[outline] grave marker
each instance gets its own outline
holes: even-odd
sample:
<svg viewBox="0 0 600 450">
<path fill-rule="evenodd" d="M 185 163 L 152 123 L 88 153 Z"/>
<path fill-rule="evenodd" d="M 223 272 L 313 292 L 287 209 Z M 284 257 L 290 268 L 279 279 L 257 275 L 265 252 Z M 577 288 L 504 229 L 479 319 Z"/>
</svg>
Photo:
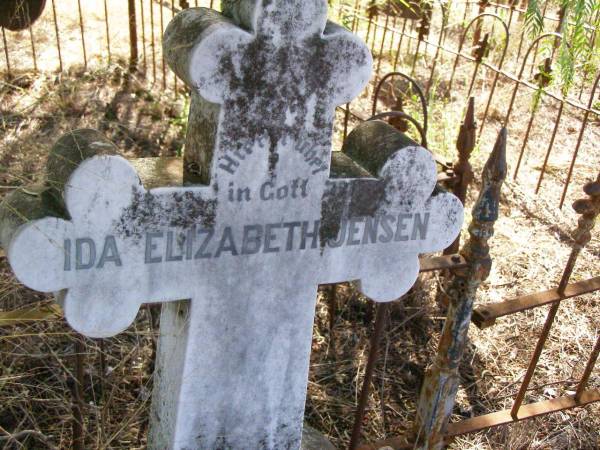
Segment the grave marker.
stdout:
<svg viewBox="0 0 600 450">
<path fill-rule="evenodd" d="M 119 156 L 96 156 L 81 163 L 66 184 L 64 199 L 70 220 L 49 217 L 24 224 L 11 237 L 7 256 L 16 275 L 26 285 L 42 292 L 60 292 L 67 321 L 77 330 L 91 337 L 107 337 L 121 332 L 132 323 L 141 304 L 191 299 L 163 313 L 152 413 L 151 449 L 298 449 L 300 445 L 317 285 L 359 279 L 363 293 L 377 301 L 393 301 L 410 289 L 419 272 L 418 254 L 442 250 L 454 240 L 462 224 L 462 205 L 453 195 L 436 190 L 436 167 L 431 154 L 423 148 L 409 146 L 392 154 L 371 178 L 330 178 L 331 140 L 335 108 L 357 96 L 370 78 L 372 59 L 366 46 L 347 30 L 326 21 L 326 0 L 241 0 L 224 2 L 225 16 L 203 8 L 186 9 L 171 22 L 165 36 L 165 49 L 170 66 L 193 90 L 198 105 L 192 106 L 186 151 L 199 151 L 205 163 L 193 168 L 208 185 L 145 189 L 132 165 Z M 199 147 L 214 139 L 214 148 Z"/>
</svg>

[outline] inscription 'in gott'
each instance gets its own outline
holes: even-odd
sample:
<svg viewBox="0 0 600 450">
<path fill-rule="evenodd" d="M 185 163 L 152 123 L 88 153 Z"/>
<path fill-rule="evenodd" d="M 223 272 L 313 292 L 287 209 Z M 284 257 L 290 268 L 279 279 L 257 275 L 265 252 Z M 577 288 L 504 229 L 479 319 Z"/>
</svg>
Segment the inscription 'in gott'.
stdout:
<svg viewBox="0 0 600 450">
<path fill-rule="evenodd" d="M 321 220 L 244 225 L 239 227 L 225 226 L 219 232 L 212 228 L 196 228 L 146 232 L 143 247 L 144 251 L 143 260 L 144 264 L 154 264 L 216 258 L 226 255 L 234 256 L 309 250 L 318 248 L 320 243 Z M 342 221 L 336 237 L 327 240 L 324 244 L 330 248 L 423 240 L 427 239 L 430 213 L 423 213 L 358 217 Z M 118 267 L 123 266 L 116 239 L 111 235 L 107 235 L 102 243 L 96 243 L 92 238 L 66 239 L 64 243 L 65 254 L 64 271 L 78 270 L 101 269 L 111 264 Z"/>
</svg>

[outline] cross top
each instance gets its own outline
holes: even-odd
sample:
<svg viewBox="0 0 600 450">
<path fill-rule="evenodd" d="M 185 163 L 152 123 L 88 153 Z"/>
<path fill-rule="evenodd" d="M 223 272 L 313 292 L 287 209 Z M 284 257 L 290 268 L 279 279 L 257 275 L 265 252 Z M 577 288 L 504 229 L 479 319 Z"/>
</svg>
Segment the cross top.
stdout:
<svg viewBox="0 0 600 450">
<path fill-rule="evenodd" d="M 327 0 L 295 0 L 291 1 L 281 0 L 263 0 L 259 1 L 251 0 L 225 0 L 222 4 L 223 13 L 231 18 L 241 26 L 266 39 L 273 40 L 282 39 L 288 41 L 293 40 L 300 41 L 306 38 L 315 37 L 320 37 L 324 31 L 327 20 Z"/>
<path fill-rule="evenodd" d="M 226 1 L 224 11 L 244 29 L 212 12 L 206 10 L 202 15 L 176 18 L 167 29 L 165 47 L 168 59 L 179 76 L 208 101 L 222 105 L 211 175 L 226 179 L 219 185 L 226 188 L 232 177 L 241 182 L 239 172 L 244 171 L 254 178 L 258 175 L 293 179 L 304 174 L 320 175 L 323 180 L 328 174 L 332 129 L 335 107 L 352 99 L 360 92 L 370 77 L 372 58 L 365 44 L 358 38 L 335 24 L 326 22 L 327 4 L 325 0 L 297 1 Z M 203 29 L 199 39 L 190 49 L 188 28 L 198 33 L 199 25 Z M 251 162 L 253 156 L 259 160 Z"/>
</svg>

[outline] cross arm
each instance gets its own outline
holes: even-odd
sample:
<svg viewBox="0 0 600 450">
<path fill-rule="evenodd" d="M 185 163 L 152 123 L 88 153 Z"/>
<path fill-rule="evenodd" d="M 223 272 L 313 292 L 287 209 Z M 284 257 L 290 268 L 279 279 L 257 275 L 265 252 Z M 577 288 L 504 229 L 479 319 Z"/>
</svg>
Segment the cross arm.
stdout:
<svg viewBox="0 0 600 450">
<path fill-rule="evenodd" d="M 440 189 L 436 184 L 436 171 L 435 162 L 430 152 L 418 146 L 410 139 L 382 122 L 375 121 L 362 123 L 348 137 L 343 147 L 344 167 L 359 167 L 360 171 L 347 171 L 344 175 L 359 175 L 336 179 L 333 169 L 323 197 L 320 236 L 324 254 L 328 255 L 330 263 L 324 275 L 329 282 L 360 280 L 362 293 L 377 301 L 390 301 L 400 297 L 411 287 L 419 273 L 418 255 L 442 250 L 449 245 L 459 232 L 462 224 L 463 206 L 456 197 Z"/>
<path fill-rule="evenodd" d="M 223 15 L 213 10 L 205 8 L 189 8 L 178 14 L 169 24 L 165 32 L 163 48 L 167 62 L 172 69 L 190 88 L 198 90 L 203 97 L 213 103 L 223 103 L 223 93 L 229 91 L 229 86 L 235 76 L 236 68 L 231 66 L 235 63 L 232 55 L 240 45 L 246 44 L 251 40 L 252 36 Z"/>
</svg>

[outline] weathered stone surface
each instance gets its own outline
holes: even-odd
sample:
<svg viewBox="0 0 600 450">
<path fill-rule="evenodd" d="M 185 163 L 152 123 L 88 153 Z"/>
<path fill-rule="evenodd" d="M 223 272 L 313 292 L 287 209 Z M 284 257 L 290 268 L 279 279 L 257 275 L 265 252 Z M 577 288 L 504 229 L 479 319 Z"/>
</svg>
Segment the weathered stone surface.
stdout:
<svg viewBox="0 0 600 450">
<path fill-rule="evenodd" d="M 117 155 L 119 152 L 115 145 L 98 131 L 93 129 L 78 129 L 69 132 L 60 138 L 51 149 L 46 166 L 46 183 L 60 198 L 64 192 L 66 184 L 73 173 L 79 166 L 84 161 L 94 156 L 105 155 Z"/>
<path fill-rule="evenodd" d="M 23 224 L 50 216 L 52 217 L 67 218 L 67 214 L 62 204 L 56 201 L 55 197 L 49 193 L 49 188 L 45 186 L 29 186 L 31 187 L 18 188 L 3 199 L 0 209 L 0 242 L 3 248 L 7 249 L 15 233 Z"/>
<path fill-rule="evenodd" d="M 186 141 L 197 155 L 188 157 L 185 178 L 195 169 L 202 186 L 148 188 L 130 163 L 117 156 L 96 156 L 81 163 L 65 183 L 64 198 L 70 220 L 46 218 L 21 226 L 10 242 L 8 256 L 16 275 L 28 286 L 43 291 L 65 290 L 64 307 L 68 322 L 86 335 L 97 337 L 114 335 L 129 326 L 142 302 L 180 302 L 163 309 L 149 444 L 152 449 L 300 449 L 310 349 L 317 285 L 359 279 L 363 293 L 378 301 L 396 300 L 410 288 L 418 274 L 418 254 L 442 249 L 454 240 L 462 224 L 462 204 L 452 195 L 435 191 L 436 167 L 429 151 L 400 141 L 382 152 L 388 156 L 363 171 L 363 161 L 343 162 L 345 174 L 361 173 L 359 178 L 331 178 L 331 139 L 335 107 L 357 96 L 370 76 L 372 60 L 366 45 L 343 28 L 327 22 L 325 0 L 257 0 L 226 3 L 228 18 L 204 9 L 187 9 L 175 18 L 165 34 L 165 55 L 175 71 L 197 94 L 195 116 L 205 114 L 210 125 L 219 111 L 215 127 L 203 134 L 199 124 Z"/>
<path fill-rule="evenodd" d="M 360 123 L 347 137 L 342 148 L 342 152 L 375 176 L 392 155 L 399 149 L 410 146 L 415 147 L 419 145 L 407 136 L 388 124 L 380 120 L 372 120 Z"/>
<path fill-rule="evenodd" d="M 301 450 L 336 450 L 335 448 L 324 435 L 308 425 L 305 424 L 303 429 L 302 436 Z"/>
<path fill-rule="evenodd" d="M 129 161 L 139 176 L 144 186 L 148 188 L 153 188 L 169 186 L 181 186 L 183 183 L 183 170 L 182 159 L 177 157 L 160 157 L 156 158 L 153 157 L 149 158 L 136 158 Z"/>
</svg>

